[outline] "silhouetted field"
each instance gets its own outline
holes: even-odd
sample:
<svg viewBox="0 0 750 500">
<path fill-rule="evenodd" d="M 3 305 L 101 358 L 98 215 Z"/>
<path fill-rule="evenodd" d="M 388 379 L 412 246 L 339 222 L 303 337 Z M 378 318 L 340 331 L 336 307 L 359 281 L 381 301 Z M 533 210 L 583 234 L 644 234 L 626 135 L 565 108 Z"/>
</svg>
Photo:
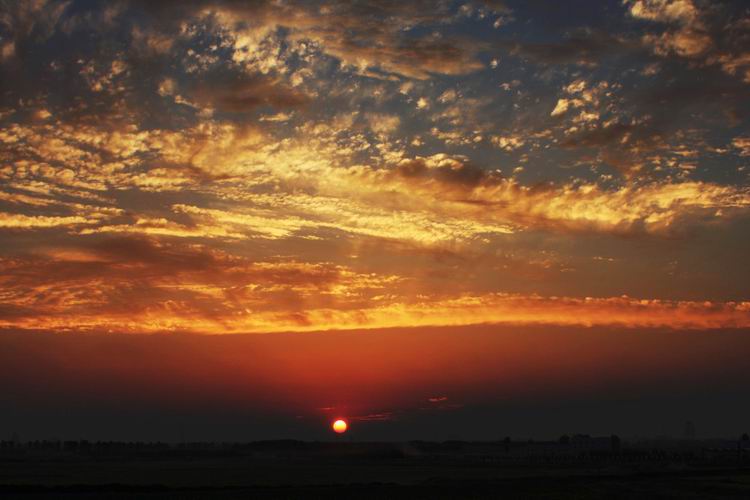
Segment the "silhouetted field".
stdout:
<svg viewBox="0 0 750 500">
<path fill-rule="evenodd" d="M 563 442 L 443 442 L 375 443 L 274 441 L 242 444 L 197 443 L 176 445 L 157 443 L 52 442 L 4 443 L 0 451 L 0 498 L 343 498 L 603 498 L 750 498 L 750 461 L 746 444 L 728 441 L 692 441 L 621 443 L 616 439 L 586 437 Z"/>
</svg>

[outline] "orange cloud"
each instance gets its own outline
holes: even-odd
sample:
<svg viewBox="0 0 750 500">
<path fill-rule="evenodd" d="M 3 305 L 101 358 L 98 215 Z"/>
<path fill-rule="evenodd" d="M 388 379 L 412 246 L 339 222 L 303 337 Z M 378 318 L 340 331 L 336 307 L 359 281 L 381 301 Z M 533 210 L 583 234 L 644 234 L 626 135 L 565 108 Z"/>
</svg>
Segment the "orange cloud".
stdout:
<svg viewBox="0 0 750 500">
<path fill-rule="evenodd" d="M 104 328 L 115 331 L 134 332 L 173 330 L 207 333 L 226 333 L 476 324 L 480 323 L 590 325 L 619 324 L 631 327 L 713 328 L 750 326 L 750 305 L 746 302 L 647 300 L 626 297 L 592 298 L 554 297 L 529 294 L 487 293 L 440 294 L 427 288 L 404 287 L 405 277 L 359 272 L 343 266 L 287 260 L 253 261 L 199 245 L 181 246 L 131 238 L 92 241 L 89 246 L 66 249 L 57 247 L 36 256 L 0 260 L 0 325 L 6 327 L 81 331 Z"/>
</svg>

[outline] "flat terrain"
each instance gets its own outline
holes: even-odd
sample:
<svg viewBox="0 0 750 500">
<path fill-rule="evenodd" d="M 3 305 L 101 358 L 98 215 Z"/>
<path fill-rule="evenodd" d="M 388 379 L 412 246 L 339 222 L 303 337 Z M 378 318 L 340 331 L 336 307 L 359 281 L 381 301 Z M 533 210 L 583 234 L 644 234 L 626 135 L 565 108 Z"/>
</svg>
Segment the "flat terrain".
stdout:
<svg viewBox="0 0 750 500">
<path fill-rule="evenodd" d="M 604 498 L 750 498 L 750 464 L 729 455 L 714 457 L 666 454 L 661 452 L 638 453 L 530 453 L 521 448 L 507 449 L 500 445 L 492 446 L 455 445 L 447 448 L 391 444 L 348 444 L 332 447 L 325 444 L 286 444 L 255 447 L 179 450 L 119 450 L 74 452 L 27 451 L 5 454 L 0 460 L 0 497 L 5 498 L 338 498 Z"/>
</svg>

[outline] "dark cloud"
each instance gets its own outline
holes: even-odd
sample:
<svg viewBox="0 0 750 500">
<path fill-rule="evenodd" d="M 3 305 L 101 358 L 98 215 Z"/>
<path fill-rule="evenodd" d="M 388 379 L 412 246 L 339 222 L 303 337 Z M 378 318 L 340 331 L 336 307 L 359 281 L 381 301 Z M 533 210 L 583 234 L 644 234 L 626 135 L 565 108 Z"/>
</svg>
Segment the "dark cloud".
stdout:
<svg viewBox="0 0 750 500">
<path fill-rule="evenodd" d="M 396 165 L 393 173 L 409 182 L 435 182 L 448 188 L 455 187 L 463 189 L 471 189 L 491 180 L 499 180 L 500 177 L 478 166 L 460 159 L 446 158 L 439 159 L 435 158 L 417 158 L 402 161 Z"/>
<path fill-rule="evenodd" d="M 539 43 L 532 42 L 516 43 L 505 43 L 500 46 L 509 50 L 511 54 L 545 64 L 566 64 L 570 63 L 587 64 L 597 64 L 606 58 L 625 55 L 639 49 L 638 45 L 632 41 L 603 32 L 588 29 L 584 29 L 569 34 L 559 41 Z"/>
<path fill-rule="evenodd" d="M 193 271 L 203 271 L 212 269 L 220 264 L 216 255 L 204 248 L 179 246 L 166 244 L 160 244 L 151 239 L 135 237 L 116 237 L 94 242 L 87 247 L 97 256 L 108 262 L 119 263 L 135 263 L 155 267 L 167 274 L 186 270 Z"/>
<path fill-rule="evenodd" d="M 220 112 L 233 113 L 242 113 L 249 112 L 260 106 L 267 106 L 284 109 L 300 107 L 308 101 L 307 96 L 286 86 L 279 81 L 268 77 L 240 75 L 213 75 L 208 79 L 204 79 L 188 85 L 187 97 L 203 107 L 210 107 Z"/>
<path fill-rule="evenodd" d="M 622 143 L 625 137 L 637 128 L 633 125 L 620 123 L 607 127 L 591 129 L 577 134 L 562 141 L 561 146 L 568 148 L 583 147 L 597 147 L 608 146 L 617 143 Z"/>
</svg>

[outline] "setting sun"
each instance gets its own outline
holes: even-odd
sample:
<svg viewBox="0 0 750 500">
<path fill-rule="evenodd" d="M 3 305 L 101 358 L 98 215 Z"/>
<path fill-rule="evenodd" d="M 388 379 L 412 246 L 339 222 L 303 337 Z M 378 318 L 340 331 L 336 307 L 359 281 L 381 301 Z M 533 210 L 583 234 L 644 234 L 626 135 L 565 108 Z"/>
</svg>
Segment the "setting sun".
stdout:
<svg viewBox="0 0 750 500">
<path fill-rule="evenodd" d="M 339 420 L 334 421 L 332 425 L 332 428 L 336 433 L 341 434 L 347 431 L 348 427 L 348 425 L 346 421 L 342 419 L 337 419 Z"/>
</svg>

